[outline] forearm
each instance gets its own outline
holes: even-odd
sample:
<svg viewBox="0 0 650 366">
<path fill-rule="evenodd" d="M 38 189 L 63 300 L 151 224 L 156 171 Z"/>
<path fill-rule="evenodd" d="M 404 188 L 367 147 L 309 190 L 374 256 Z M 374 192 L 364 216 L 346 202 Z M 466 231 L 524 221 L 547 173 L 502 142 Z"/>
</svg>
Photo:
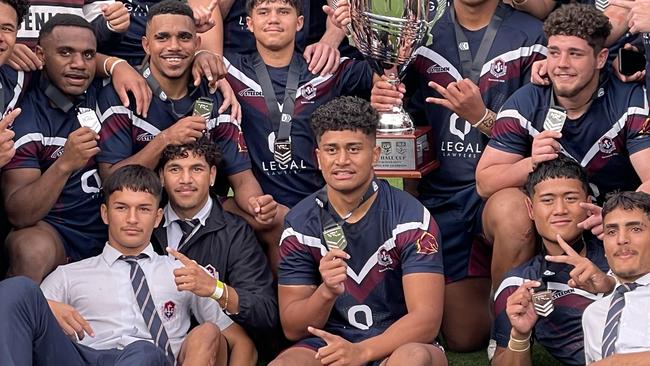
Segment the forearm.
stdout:
<svg viewBox="0 0 650 366">
<path fill-rule="evenodd" d="M 217 300 L 221 308 L 231 314 L 237 314 L 240 312 L 239 305 L 239 296 L 237 290 L 225 284 L 224 285 L 224 292 L 221 298 Z"/>
<path fill-rule="evenodd" d="M 513 2 L 510 2 L 515 9 L 526 12 L 540 19 L 544 20 L 553 9 L 555 5 L 555 0 L 529 0 L 522 4 L 518 5 Z"/>
<path fill-rule="evenodd" d="M 228 179 L 234 192 L 234 199 L 240 209 L 253 217 L 256 213 L 250 211 L 249 204 L 249 197 L 257 197 L 264 194 L 259 184 L 253 174 L 250 168 L 241 172 L 230 175 Z"/>
<path fill-rule="evenodd" d="M 16 190 L 5 199 L 5 205 L 8 218 L 12 225 L 18 228 L 21 228 L 34 225 L 45 217 L 53 207 L 71 174 L 65 170 L 61 168 L 59 161 L 56 161 L 35 181 Z"/>
<path fill-rule="evenodd" d="M 100 163 L 100 176 L 104 179 L 111 175 L 115 171 L 121 167 L 132 164 L 136 164 L 144 166 L 150 169 L 156 169 L 160 156 L 167 145 L 165 141 L 164 131 L 159 134 L 142 149 L 137 153 L 127 158 L 112 164 Z"/>
<path fill-rule="evenodd" d="M 238 299 L 237 309 L 236 310 L 238 314 L 234 315 L 234 319 L 239 323 L 245 325 L 249 328 L 266 329 L 270 329 L 276 327 L 278 323 L 278 319 L 277 312 L 278 310 L 274 292 L 270 287 L 268 292 L 261 288 L 250 290 L 230 287 L 228 291 L 236 291 Z M 234 314 L 230 309 L 230 303 L 229 301 L 228 311 Z"/>
<path fill-rule="evenodd" d="M 408 313 L 393 324 L 384 332 L 380 335 L 365 340 L 360 343 L 368 361 L 379 360 L 388 356 L 400 346 L 409 343 L 421 343 L 430 344 L 434 341 L 438 334 L 440 323 L 440 318 L 436 319 L 436 314 L 441 312 L 430 308 L 429 312 L 424 311 Z"/>
<path fill-rule="evenodd" d="M 310 334 L 307 330 L 308 325 L 320 329 L 324 328 L 337 297 L 332 297 L 326 289 L 324 284 L 321 284 L 309 297 L 304 299 L 295 301 L 282 308 L 280 316 L 282 327 L 287 338 L 294 341 L 310 336 Z"/>
<path fill-rule="evenodd" d="M 200 49 L 209 51 L 214 52 L 220 55 L 224 54 L 223 53 L 223 21 L 221 13 L 219 6 L 216 6 L 212 13 L 212 19 L 214 20 L 215 24 L 211 29 L 206 32 L 200 34 L 201 42 Z M 191 0 L 189 5 L 201 5 L 202 1 L 198 0 Z"/>
<path fill-rule="evenodd" d="M 529 174 L 532 169 L 532 160 L 529 156 L 513 164 L 500 164 L 487 167 L 477 171 L 476 176 L 477 192 L 482 198 L 487 199 L 493 194 L 502 189 L 513 187 L 523 187 Z"/>
<path fill-rule="evenodd" d="M 531 350 L 530 349 L 526 351 L 518 352 L 513 351 L 507 348 L 498 347 L 494 357 L 491 362 L 491 366 L 531 366 L 532 364 Z"/>
<path fill-rule="evenodd" d="M 320 40 L 320 41 L 328 44 L 334 48 L 338 48 L 340 44 L 346 36 L 345 31 L 341 29 L 334 25 L 329 17 L 327 17 L 326 24 L 326 30 Z"/>
</svg>

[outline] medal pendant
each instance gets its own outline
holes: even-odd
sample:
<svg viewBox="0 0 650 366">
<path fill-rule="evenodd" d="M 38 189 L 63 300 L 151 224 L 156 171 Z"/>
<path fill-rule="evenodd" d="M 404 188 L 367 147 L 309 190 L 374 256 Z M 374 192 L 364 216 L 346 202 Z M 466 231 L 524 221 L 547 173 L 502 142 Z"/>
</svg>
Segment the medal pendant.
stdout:
<svg viewBox="0 0 650 366">
<path fill-rule="evenodd" d="M 544 129 L 557 132 L 561 132 L 565 123 L 567 116 L 566 112 L 563 110 L 551 107 L 548 112 L 545 118 L 544 125 Z"/>
<path fill-rule="evenodd" d="M 324 238 L 327 245 L 330 250 L 334 249 L 338 249 L 343 250 L 347 247 L 347 241 L 344 234 L 343 229 L 338 225 L 337 225 L 325 230 L 323 233 Z"/>
<path fill-rule="evenodd" d="M 554 309 L 553 301 L 552 296 L 552 292 L 549 290 L 545 290 L 543 291 L 536 292 L 532 295 L 534 306 L 535 312 L 540 316 L 546 317 L 552 313 Z"/>
<path fill-rule="evenodd" d="M 274 160 L 280 164 L 288 165 L 291 161 L 291 140 L 276 140 L 274 144 Z"/>
</svg>

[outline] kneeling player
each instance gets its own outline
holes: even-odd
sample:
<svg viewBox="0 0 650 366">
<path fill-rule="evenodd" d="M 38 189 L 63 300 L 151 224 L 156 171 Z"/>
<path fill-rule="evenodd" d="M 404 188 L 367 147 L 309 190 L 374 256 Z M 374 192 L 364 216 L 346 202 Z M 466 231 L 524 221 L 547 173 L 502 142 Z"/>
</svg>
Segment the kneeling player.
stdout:
<svg viewBox="0 0 650 366">
<path fill-rule="evenodd" d="M 438 227 L 426 209 L 407 193 L 374 178 L 373 166 L 379 158 L 380 150 L 374 143 L 379 114 L 366 102 L 354 97 L 341 97 L 322 106 L 313 114 L 311 123 L 318 143 L 317 158 L 326 183 L 324 188 L 301 201 L 288 214 L 280 248 L 281 259 L 279 267 L 279 303 L 282 326 L 287 338 L 299 342 L 279 356 L 271 365 L 314 365 L 339 363 L 354 364 L 443 365 L 447 363 L 444 353 L 434 342 L 441 324 L 444 286 L 442 256 L 439 250 Z"/>
</svg>

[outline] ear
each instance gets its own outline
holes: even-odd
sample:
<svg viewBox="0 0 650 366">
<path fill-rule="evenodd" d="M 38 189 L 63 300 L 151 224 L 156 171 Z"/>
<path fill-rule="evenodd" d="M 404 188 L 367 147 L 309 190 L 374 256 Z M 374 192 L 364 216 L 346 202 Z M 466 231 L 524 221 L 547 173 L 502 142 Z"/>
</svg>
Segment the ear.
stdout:
<svg viewBox="0 0 650 366">
<path fill-rule="evenodd" d="M 216 166 L 212 166 L 210 169 L 210 186 L 213 186 L 215 182 L 217 174 L 217 170 Z"/>
<path fill-rule="evenodd" d="M 35 53 L 37 57 L 43 64 L 45 63 L 44 56 L 44 52 L 43 48 L 39 45 L 37 45 L 35 49 Z"/>
<path fill-rule="evenodd" d="M 317 159 L 318 165 L 318 169 L 321 170 L 322 170 L 321 159 L 321 152 L 319 148 L 316 148 L 315 151 Z"/>
<path fill-rule="evenodd" d="M 596 56 L 597 69 L 603 69 L 607 61 L 609 52 L 609 48 L 603 47 L 604 48 L 600 50 Z"/>
<path fill-rule="evenodd" d="M 162 208 L 158 208 L 156 212 L 156 216 L 155 223 L 154 227 L 158 227 L 164 215 L 163 214 L 163 210 Z"/>
<path fill-rule="evenodd" d="M 146 35 L 144 36 L 143 36 L 141 41 L 142 45 L 143 48 L 147 56 L 151 55 L 150 54 L 149 45 L 149 40 Z"/>
<path fill-rule="evenodd" d="M 198 50 L 199 50 L 202 43 L 202 37 L 196 34 L 195 35 L 196 40 L 195 51 Z"/>
<path fill-rule="evenodd" d="M 374 165 L 375 167 L 378 162 L 381 154 L 381 148 L 377 145 L 376 144 L 372 146 L 373 152 L 373 167 Z"/>
<path fill-rule="evenodd" d="M 533 210 L 532 203 L 531 199 L 529 197 L 525 197 L 525 204 L 527 208 L 529 218 L 533 221 L 534 221 L 534 214 Z"/>
<path fill-rule="evenodd" d="M 304 15 L 303 17 L 302 15 L 298 17 L 297 20 L 296 32 L 298 32 L 303 28 L 304 24 Z"/>
<path fill-rule="evenodd" d="M 100 209 L 101 217 L 104 224 L 109 225 L 108 213 L 108 209 L 106 204 L 104 203 L 102 203 Z"/>
<path fill-rule="evenodd" d="M 252 22 L 252 18 L 249 16 L 247 16 L 246 19 L 246 23 L 248 31 L 251 31 L 249 32 L 254 33 L 253 30 Z"/>
<path fill-rule="evenodd" d="M 162 187 L 164 188 L 165 185 L 164 184 L 165 179 L 164 178 L 164 170 L 162 167 L 159 171 L 159 176 Z"/>
</svg>

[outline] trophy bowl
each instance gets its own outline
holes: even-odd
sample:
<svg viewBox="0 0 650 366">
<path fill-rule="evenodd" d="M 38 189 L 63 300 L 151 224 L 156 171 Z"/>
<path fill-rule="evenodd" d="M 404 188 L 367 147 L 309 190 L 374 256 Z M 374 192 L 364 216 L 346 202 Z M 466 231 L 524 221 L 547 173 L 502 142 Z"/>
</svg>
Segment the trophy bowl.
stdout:
<svg viewBox="0 0 650 366">
<path fill-rule="evenodd" d="M 377 73 L 388 75 L 390 84 L 398 84 L 416 49 L 431 42 L 430 30 L 443 14 L 448 0 L 349 0 L 351 23 L 347 26 L 353 43 L 368 60 Z M 381 113 L 377 132 L 387 134 L 407 134 L 414 132 L 414 125 L 410 117 L 404 110 L 402 106 L 395 106 L 391 111 Z"/>
</svg>

